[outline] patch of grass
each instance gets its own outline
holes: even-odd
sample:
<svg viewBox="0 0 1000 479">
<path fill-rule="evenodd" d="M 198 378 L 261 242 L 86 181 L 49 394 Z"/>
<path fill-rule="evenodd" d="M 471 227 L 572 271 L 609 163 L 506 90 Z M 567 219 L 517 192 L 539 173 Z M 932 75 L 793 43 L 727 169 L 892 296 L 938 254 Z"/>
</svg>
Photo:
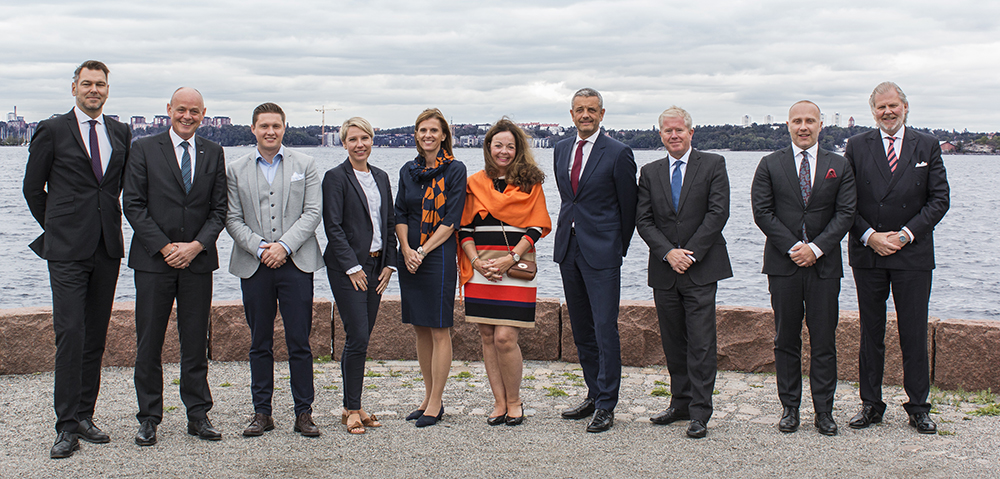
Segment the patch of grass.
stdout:
<svg viewBox="0 0 1000 479">
<path fill-rule="evenodd" d="M 331 355 L 324 355 L 322 356 L 314 357 L 313 362 L 322 364 L 323 363 L 328 363 L 332 361 L 332 359 Z"/>
<path fill-rule="evenodd" d="M 955 435 L 955 432 L 946 430 L 939 430 L 938 433 L 938 435 L 945 436 L 951 436 Z"/>
<path fill-rule="evenodd" d="M 975 410 L 969 413 L 970 415 L 979 416 L 1000 416 L 1000 404 L 994 403 Z"/>
<path fill-rule="evenodd" d="M 373 390 L 378 388 L 378 386 L 373 384 L 370 384 L 365 386 L 366 389 Z"/>
<path fill-rule="evenodd" d="M 379 360 L 378 359 L 377 364 L 384 365 L 385 363 L 385 361 L 383 360 Z"/>
<path fill-rule="evenodd" d="M 408 381 L 401 383 L 402 388 L 403 387 L 410 388 L 413 386 L 412 382 Z"/>
<path fill-rule="evenodd" d="M 219 385 L 221 387 L 231 387 L 232 385 L 232 384 L 228 382 L 224 382 Z"/>
<path fill-rule="evenodd" d="M 473 383 L 466 383 L 466 387 L 469 388 L 474 388 L 477 386 Z"/>
<path fill-rule="evenodd" d="M 721 392 L 717 389 L 714 389 L 712 394 L 715 395 L 719 395 L 720 393 Z"/>
<path fill-rule="evenodd" d="M 534 380 L 536 379 L 534 375 L 530 375 L 528 376 L 524 376 L 523 379 L 526 380 Z"/>
<path fill-rule="evenodd" d="M 929 413 L 934 414 L 941 414 L 940 410 L 939 410 L 934 406 L 932 404 L 932 407 L 929 412 Z"/>
<path fill-rule="evenodd" d="M 278 379 L 282 380 L 286 380 L 290 379 L 290 376 L 283 376 Z"/>
<path fill-rule="evenodd" d="M 629 378 L 629 375 L 627 373 L 623 373 L 621 376 L 622 379 Z"/>
<path fill-rule="evenodd" d="M 661 380 L 655 380 L 654 383 L 654 385 L 659 386 L 669 386 L 669 384 Z"/>
<path fill-rule="evenodd" d="M 749 387 L 754 388 L 762 388 L 765 386 L 761 384 L 750 384 Z"/>
<path fill-rule="evenodd" d="M 560 374 L 561 376 L 573 379 L 576 379 L 580 377 L 578 374 L 571 372 L 564 372 Z"/>
<path fill-rule="evenodd" d="M 856 389 L 860 387 L 860 384 L 857 382 L 853 382 L 849 384 Z"/>
<path fill-rule="evenodd" d="M 569 395 L 566 392 L 560 388 L 554 386 L 545 388 L 548 391 L 545 396 L 552 397 L 565 397 Z"/>
<path fill-rule="evenodd" d="M 383 374 L 373 371 L 367 371 L 364 376 L 367 377 L 374 378 L 383 377 Z"/>
<path fill-rule="evenodd" d="M 314 369 L 313 371 L 313 375 L 325 374 L 325 371 L 321 370 L 318 370 Z"/>
<path fill-rule="evenodd" d="M 970 421 L 973 419 L 967 416 L 963 416 L 962 420 L 965 421 Z"/>
<path fill-rule="evenodd" d="M 975 404 L 987 405 L 996 402 L 997 398 L 995 394 L 993 394 L 991 388 L 976 393 L 971 397 L 970 401 Z"/>
<path fill-rule="evenodd" d="M 656 397 L 670 397 L 671 395 L 670 391 L 666 388 L 661 386 L 655 388 L 651 391 L 650 395 Z"/>
<path fill-rule="evenodd" d="M 170 382 L 174 385 L 178 385 L 180 384 L 180 380 L 178 379 L 174 379 Z"/>
<path fill-rule="evenodd" d="M 421 377 L 418 377 L 414 378 L 414 381 L 424 382 L 423 381 L 422 375 Z"/>
<path fill-rule="evenodd" d="M 467 371 L 462 371 L 450 377 L 450 378 L 459 379 L 470 379 L 474 378 L 474 376 L 471 372 Z"/>
<path fill-rule="evenodd" d="M 322 387 L 324 388 L 322 389 L 331 390 L 337 390 L 339 386 L 335 385 L 326 385 Z"/>
<path fill-rule="evenodd" d="M 390 370 L 388 374 L 389 377 L 400 377 L 403 375 L 402 371 L 394 370 Z"/>
<path fill-rule="evenodd" d="M 174 411 L 179 407 L 175 406 L 166 406 L 168 407 L 164 407 L 164 411 L 167 412 L 172 412 Z"/>
<path fill-rule="evenodd" d="M 586 386 L 584 382 L 582 381 L 577 381 L 572 384 L 572 385 L 576 387 L 584 387 Z"/>
</svg>

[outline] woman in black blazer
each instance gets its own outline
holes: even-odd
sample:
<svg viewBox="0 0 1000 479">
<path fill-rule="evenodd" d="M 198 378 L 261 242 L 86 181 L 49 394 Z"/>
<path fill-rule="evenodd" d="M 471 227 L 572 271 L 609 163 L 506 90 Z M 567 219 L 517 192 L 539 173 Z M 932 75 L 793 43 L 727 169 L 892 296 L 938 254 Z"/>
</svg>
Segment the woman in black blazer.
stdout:
<svg viewBox="0 0 1000 479">
<path fill-rule="evenodd" d="M 353 117 L 343 123 L 339 134 L 349 157 L 342 164 L 327 171 L 322 184 L 324 226 L 328 242 L 324 255 L 331 289 L 345 329 L 345 342 L 341 360 L 344 391 L 342 422 L 351 434 L 363 434 L 368 427 L 381 427 L 376 416 L 367 414 L 361 407 L 361 396 L 368 343 L 376 318 L 382 294 L 388 285 L 396 263 L 396 245 L 394 212 L 388 175 L 382 170 L 368 164 L 374 133 L 369 122 L 359 117 Z"/>
</svg>

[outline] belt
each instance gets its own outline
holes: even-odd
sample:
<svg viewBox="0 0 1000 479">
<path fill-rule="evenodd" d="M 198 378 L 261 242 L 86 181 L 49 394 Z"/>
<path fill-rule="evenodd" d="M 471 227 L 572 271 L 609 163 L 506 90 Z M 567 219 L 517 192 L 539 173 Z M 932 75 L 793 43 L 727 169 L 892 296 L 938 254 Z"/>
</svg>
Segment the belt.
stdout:
<svg viewBox="0 0 1000 479">
<path fill-rule="evenodd" d="M 381 251 L 373 251 L 375 252 L 370 252 L 369 255 L 371 257 L 380 257 L 382 253 Z"/>
<path fill-rule="evenodd" d="M 575 227 L 571 227 L 570 232 L 571 236 L 575 236 L 576 234 Z"/>
</svg>

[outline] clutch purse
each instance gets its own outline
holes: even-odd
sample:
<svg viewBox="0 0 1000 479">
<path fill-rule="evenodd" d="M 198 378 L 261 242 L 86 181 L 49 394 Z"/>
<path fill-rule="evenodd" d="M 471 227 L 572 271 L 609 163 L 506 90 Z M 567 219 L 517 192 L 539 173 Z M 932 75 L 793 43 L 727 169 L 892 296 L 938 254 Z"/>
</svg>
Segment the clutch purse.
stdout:
<svg viewBox="0 0 1000 479">
<path fill-rule="evenodd" d="M 533 261 L 521 260 L 516 262 L 508 269 L 507 274 L 510 278 L 529 281 L 534 279 L 537 272 L 537 264 Z M 501 220 L 501 227 L 506 246 L 507 246 L 508 252 L 512 254 L 512 249 L 509 244 L 506 234 L 503 222 Z"/>
</svg>

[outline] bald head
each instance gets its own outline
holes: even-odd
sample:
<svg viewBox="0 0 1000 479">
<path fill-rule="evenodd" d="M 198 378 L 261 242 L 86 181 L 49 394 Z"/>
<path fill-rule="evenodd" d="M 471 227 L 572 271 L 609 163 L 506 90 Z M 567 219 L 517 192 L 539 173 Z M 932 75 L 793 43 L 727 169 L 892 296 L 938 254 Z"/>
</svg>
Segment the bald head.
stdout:
<svg viewBox="0 0 1000 479">
<path fill-rule="evenodd" d="M 201 93 L 196 89 L 189 87 L 180 87 L 173 93 L 170 100 L 170 104 L 175 104 L 175 102 L 180 100 L 187 101 L 194 101 L 198 103 L 204 108 L 204 102 Z"/>
<path fill-rule="evenodd" d="M 203 97 L 196 89 L 187 87 L 182 87 L 175 90 L 167 107 L 167 112 L 171 120 L 171 127 L 174 132 L 184 140 L 190 139 L 200 125 L 204 117 L 206 110 L 204 106 Z"/>
<path fill-rule="evenodd" d="M 821 113 L 820 108 L 814 103 L 808 100 L 805 100 L 794 103 L 789 110 L 787 125 L 793 143 L 801 149 L 807 150 L 817 143 L 820 132 L 822 128 Z"/>
</svg>

